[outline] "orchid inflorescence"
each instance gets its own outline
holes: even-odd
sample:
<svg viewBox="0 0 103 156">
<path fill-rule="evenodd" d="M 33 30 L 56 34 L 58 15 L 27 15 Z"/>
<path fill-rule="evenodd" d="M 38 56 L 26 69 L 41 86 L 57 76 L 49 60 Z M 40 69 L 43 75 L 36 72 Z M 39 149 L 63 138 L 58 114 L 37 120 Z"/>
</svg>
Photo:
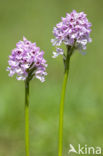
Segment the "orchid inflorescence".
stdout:
<svg viewBox="0 0 103 156">
<path fill-rule="evenodd" d="M 53 58 L 55 58 L 59 55 L 63 55 L 64 53 L 63 49 L 58 47 L 62 45 L 63 42 L 66 46 L 73 47 L 75 48 L 73 49 L 77 49 L 81 52 L 86 49 L 86 46 L 88 42 L 91 42 L 90 33 L 91 31 L 90 26 L 91 28 L 91 24 L 92 23 L 88 22 L 87 16 L 86 18 L 86 14 L 84 14 L 84 12 L 77 13 L 74 9 L 70 14 L 68 13 L 67 13 L 65 18 L 63 17 L 61 18 L 61 22 L 56 25 L 56 27 L 54 27 L 53 32 L 55 38 L 51 40 L 51 41 L 54 47 L 55 45 L 56 47 L 56 52 L 53 52 Z"/>
<path fill-rule="evenodd" d="M 38 80 L 39 78 L 41 82 L 44 82 L 45 79 L 44 76 L 47 75 L 46 68 L 47 67 L 46 60 L 43 58 L 44 52 L 39 50 L 41 49 L 35 45 L 37 44 L 35 43 L 33 43 L 29 41 L 24 37 L 23 36 L 23 41 L 19 41 L 16 45 L 16 48 L 12 50 L 12 54 L 9 57 L 9 62 L 8 60 L 9 66 L 7 69 L 10 73 L 9 72 L 9 76 L 13 77 L 12 76 L 15 74 L 17 74 L 17 80 L 26 80 L 26 79 L 30 80 L 34 78 L 35 76 Z"/>
</svg>

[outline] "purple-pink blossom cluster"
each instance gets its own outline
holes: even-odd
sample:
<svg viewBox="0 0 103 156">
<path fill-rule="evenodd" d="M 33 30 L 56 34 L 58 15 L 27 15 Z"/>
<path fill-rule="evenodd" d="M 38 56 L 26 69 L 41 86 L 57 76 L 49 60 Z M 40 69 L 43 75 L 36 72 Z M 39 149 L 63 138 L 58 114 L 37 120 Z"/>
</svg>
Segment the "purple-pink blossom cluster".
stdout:
<svg viewBox="0 0 103 156">
<path fill-rule="evenodd" d="M 57 48 L 63 43 L 68 46 L 74 47 L 74 48 L 79 50 L 80 51 L 85 50 L 86 48 L 87 43 L 90 42 L 91 42 L 90 33 L 91 31 L 90 26 L 91 28 L 91 23 L 89 23 L 87 18 L 86 15 L 85 13 L 84 15 L 84 12 L 77 13 L 74 9 L 70 14 L 68 13 L 67 13 L 65 18 L 62 17 L 61 20 L 62 21 L 55 26 L 57 27 L 54 27 L 53 32 L 53 33 L 55 37 L 56 38 L 51 40 L 51 41 L 54 47 L 55 45 L 56 47 L 56 52 L 53 52 L 53 56 L 54 58 L 58 56 L 59 55 L 63 55 L 64 52 L 63 51 L 61 48 Z"/>
<path fill-rule="evenodd" d="M 9 75 L 10 76 L 12 77 L 15 73 L 17 75 L 17 79 L 20 80 L 26 80 L 28 77 L 28 80 L 30 80 L 34 78 L 35 77 L 41 81 L 42 82 L 44 82 L 45 78 L 45 75 L 47 75 L 46 68 L 47 67 L 46 60 L 43 58 L 44 52 L 39 50 L 41 49 L 35 45 L 37 44 L 35 43 L 33 43 L 29 41 L 24 37 L 23 36 L 23 41 L 20 41 L 16 44 L 16 48 L 12 50 L 12 54 L 9 57 L 9 62 L 8 60 L 9 65 L 10 66 L 6 69 L 10 72 Z"/>
</svg>

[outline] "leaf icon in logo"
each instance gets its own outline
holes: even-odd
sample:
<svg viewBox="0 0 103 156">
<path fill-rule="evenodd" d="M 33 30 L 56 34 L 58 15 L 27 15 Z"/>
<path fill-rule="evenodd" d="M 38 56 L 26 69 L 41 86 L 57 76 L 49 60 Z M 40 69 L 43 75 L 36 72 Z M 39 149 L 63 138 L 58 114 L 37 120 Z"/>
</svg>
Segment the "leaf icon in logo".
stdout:
<svg viewBox="0 0 103 156">
<path fill-rule="evenodd" d="M 68 153 L 75 152 L 73 153 L 77 153 L 77 152 L 73 146 L 74 145 L 70 144 L 70 149 Z"/>
</svg>

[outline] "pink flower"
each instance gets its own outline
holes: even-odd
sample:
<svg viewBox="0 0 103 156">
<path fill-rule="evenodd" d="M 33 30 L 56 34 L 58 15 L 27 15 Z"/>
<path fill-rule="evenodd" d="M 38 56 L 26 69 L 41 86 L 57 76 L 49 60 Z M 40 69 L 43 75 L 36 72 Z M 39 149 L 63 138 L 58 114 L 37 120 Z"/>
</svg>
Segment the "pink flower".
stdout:
<svg viewBox="0 0 103 156">
<path fill-rule="evenodd" d="M 9 66 L 6 70 L 10 72 L 9 75 L 10 76 L 12 77 L 15 73 L 17 75 L 17 79 L 20 80 L 24 80 L 28 79 L 29 81 L 35 77 L 41 81 L 42 82 L 44 82 L 45 78 L 45 75 L 47 75 L 46 68 L 47 67 L 46 60 L 43 58 L 44 52 L 39 50 L 41 49 L 35 45 L 37 44 L 35 43 L 33 43 L 29 41 L 24 37 L 23 36 L 23 41 L 20 41 L 16 44 L 16 48 L 12 50 L 12 54 L 9 57 L 9 62 L 8 60 Z"/>
<path fill-rule="evenodd" d="M 90 33 L 91 31 L 90 26 L 91 28 L 91 23 L 89 23 L 87 18 L 86 15 L 85 13 L 84 15 L 84 12 L 77 13 L 74 9 L 70 14 L 68 13 L 67 13 L 65 18 L 62 17 L 61 20 L 62 21 L 55 26 L 57 27 L 54 27 L 53 32 L 55 38 L 51 40 L 52 44 L 57 47 L 61 46 L 62 42 L 63 43 L 68 46 L 73 47 L 75 48 L 73 49 L 78 49 L 80 51 L 85 50 L 86 48 L 87 43 L 90 42 L 91 42 Z M 62 54 L 63 56 L 63 50 L 62 50 L 58 48 L 57 48 L 56 52 L 53 52 L 53 56 L 54 58 L 57 57 L 57 56 Z"/>
</svg>

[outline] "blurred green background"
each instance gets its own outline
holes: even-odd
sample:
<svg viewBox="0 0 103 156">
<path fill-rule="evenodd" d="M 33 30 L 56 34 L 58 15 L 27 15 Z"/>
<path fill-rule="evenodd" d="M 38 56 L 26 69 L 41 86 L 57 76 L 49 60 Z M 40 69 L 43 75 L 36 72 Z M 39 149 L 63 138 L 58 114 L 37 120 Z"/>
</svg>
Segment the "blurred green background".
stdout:
<svg viewBox="0 0 103 156">
<path fill-rule="evenodd" d="M 78 51 L 72 56 L 71 63 L 69 80 L 68 84 L 65 103 L 64 130 L 63 156 L 68 156 L 69 144 L 71 143 L 76 148 L 78 144 L 92 146 L 98 146 L 103 147 L 103 71 L 103 52 L 102 48 L 103 42 L 103 0 L 31 0 L 0 0 L 0 156 L 25 156 L 25 145 L 24 141 L 25 137 L 24 128 L 24 81 L 16 81 L 15 77 L 12 78 L 8 77 L 8 72 L 5 70 L 8 65 L 8 54 L 9 56 L 17 41 L 22 40 L 23 35 L 33 42 L 37 42 L 37 45 L 41 47 L 41 49 L 45 51 L 45 58 L 48 64 L 48 75 L 44 84 L 37 80 L 33 80 L 30 85 L 30 156 L 57 156 L 58 146 L 58 130 L 59 110 L 59 106 L 63 76 L 63 69 L 62 56 L 55 59 L 51 59 L 53 48 L 50 42 L 51 38 L 53 38 L 52 32 L 53 28 L 60 20 L 61 16 L 65 16 L 66 12 L 71 12 L 74 8 L 78 11 L 84 11 L 88 15 L 89 21 L 93 24 L 91 36 L 93 40 L 92 44 L 88 44 L 87 53 L 84 57 Z"/>
</svg>

